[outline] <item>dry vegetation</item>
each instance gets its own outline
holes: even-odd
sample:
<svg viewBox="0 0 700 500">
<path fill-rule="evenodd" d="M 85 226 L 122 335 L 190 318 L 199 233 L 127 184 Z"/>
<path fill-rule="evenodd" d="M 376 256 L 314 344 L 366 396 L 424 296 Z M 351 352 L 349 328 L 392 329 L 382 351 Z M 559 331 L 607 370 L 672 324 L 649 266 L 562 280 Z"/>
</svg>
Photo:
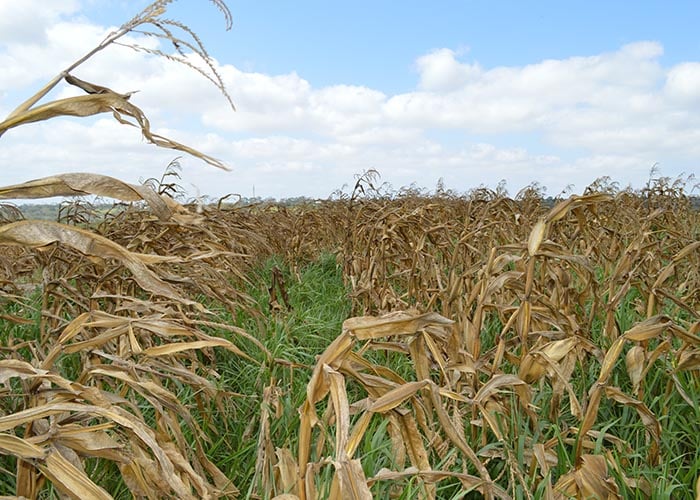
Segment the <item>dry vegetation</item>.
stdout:
<svg viewBox="0 0 700 500">
<path fill-rule="evenodd" d="M 638 193 L 616 191 L 602 182 L 547 209 L 532 190 L 513 200 L 482 189 L 466 197 L 404 195 L 346 199 L 298 210 L 295 225 L 304 246 L 335 248 L 351 291 L 354 312 L 363 316 L 346 320 L 341 333 L 316 362 L 301 412 L 298 449 L 267 458 L 280 469 L 281 478 L 297 477 L 293 492 L 313 499 L 317 494 L 315 478 L 326 463 L 334 466 L 331 497 L 370 496 L 368 487 L 383 481 L 400 481 L 384 493 L 400 492 L 407 477 L 421 478 L 420 494 L 435 497 L 435 482 L 448 478 L 460 482 L 460 489 L 479 491 L 485 498 L 521 496 L 618 498 L 621 485 L 645 498 L 655 491 L 652 479 L 634 471 L 672 465 L 697 473 L 698 451 L 692 443 L 678 457 L 663 454 L 664 422 L 676 420 L 669 410 L 697 419 L 700 316 L 700 230 L 698 212 L 691 209 L 681 187 L 662 180 Z M 358 454 L 371 422 L 383 421 L 392 459 L 387 469 L 368 470 Z M 684 429 L 689 433 L 698 432 L 697 421 Z"/>
<path fill-rule="evenodd" d="M 239 486 L 258 496 L 357 498 L 398 495 L 452 498 L 468 490 L 488 498 L 647 497 L 655 491 L 653 470 L 685 470 L 687 496 L 697 473 L 697 440 L 685 445 L 677 427 L 682 414 L 689 420 L 681 429 L 696 433 L 700 331 L 700 223 L 681 188 L 658 182 L 639 192 L 616 192 L 602 183 L 547 208 L 533 190 L 514 200 L 484 189 L 466 195 L 360 194 L 288 208 L 277 206 L 182 207 L 163 194 L 159 197 L 171 211 L 168 218 L 136 205 L 93 219 L 83 206 L 60 223 L 7 220 L 0 229 L 2 252 L 3 328 L 1 450 L 15 460 L 16 494 L 36 498 L 46 480 L 57 490 L 101 497 L 119 484 L 136 496 L 214 497 L 234 494 Z M 300 280 L 299 271 L 325 251 L 334 252 L 347 286 L 354 314 L 310 367 L 271 353 L 264 344 L 267 326 L 290 314 L 283 273 L 271 273 L 266 303 L 247 294 L 255 268 L 276 254 L 290 270 L 286 280 Z M 256 470 L 251 483 L 235 485 L 207 456 L 207 447 L 231 425 L 233 388 L 218 383 L 217 362 L 224 348 L 254 366 L 275 365 L 304 379 L 307 389 L 297 417 L 283 414 L 276 397 L 292 390 L 274 378 L 234 390 L 260 401 L 251 435 L 257 435 Z M 276 442 L 275 418 L 296 421 L 295 442 Z M 383 449 L 384 459 L 363 459 L 374 446 Z M 246 332 L 234 319 L 243 313 L 252 319 Z M 105 178 L 85 176 L 83 190 L 89 179 L 107 186 Z M 369 178 L 357 181 L 369 191 Z"/>
<path fill-rule="evenodd" d="M 656 178 L 640 191 L 620 190 L 602 179 L 583 193 L 546 206 L 537 189 L 526 189 L 513 198 L 482 188 L 461 196 L 442 190 L 430 195 L 409 190 L 394 193 L 377 190 L 373 171 L 359 177 L 353 191 L 328 200 L 294 206 L 225 204 L 184 206 L 175 201 L 177 170 L 172 165 L 161 180 L 137 186 L 104 176 L 70 173 L 0 189 L 2 198 L 97 195 L 124 201 L 106 213 L 95 213 L 86 201 L 63 206 L 56 222 L 25 220 L 17 206 L 0 206 L 0 383 L 0 494 L 31 498 L 210 498 L 244 496 L 259 498 L 636 498 L 656 497 L 693 498 L 700 467 L 700 384 L 700 214 L 692 208 L 683 183 Z M 0 134 L 18 125 L 66 114 L 82 116 L 110 110 L 120 122 L 129 115 L 155 145 L 178 148 L 219 166 L 216 160 L 150 132 L 148 121 L 128 97 L 69 75 L 79 61 L 0 123 Z M 301 285 L 319 288 L 306 307 L 328 304 L 346 320 L 328 337 L 321 333 L 325 325 L 302 316 L 292 290 Z M 156 2 L 119 31 L 122 35 L 150 22 L 157 36 L 173 41 L 175 27 L 195 36 L 182 24 L 160 19 L 168 2 Z M 305 271 L 324 258 L 343 281 L 340 292 L 326 293 Z M 81 87 L 87 96 L 35 106 L 60 80 Z M 196 36 L 187 47 L 206 56 Z"/>
</svg>

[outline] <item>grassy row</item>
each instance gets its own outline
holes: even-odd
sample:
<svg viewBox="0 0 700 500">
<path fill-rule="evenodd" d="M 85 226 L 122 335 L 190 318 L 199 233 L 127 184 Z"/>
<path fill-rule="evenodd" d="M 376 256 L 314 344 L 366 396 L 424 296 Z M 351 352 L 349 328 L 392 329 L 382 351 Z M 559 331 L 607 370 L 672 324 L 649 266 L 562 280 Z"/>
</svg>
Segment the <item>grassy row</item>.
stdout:
<svg viewBox="0 0 700 500">
<path fill-rule="evenodd" d="M 257 301 L 262 318 L 242 311 L 234 318 L 223 312 L 220 321 L 234 323 L 244 328 L 260 340 L 276 360 L 271 363 L 261 356 L 254 363 L 228 353 L 218 353 L 217 370 L 221 376 L 219 383 L 222 390 L 237 393 L 231 399 L 225 413 L 208 417 L 225 425 L 217 427 L 221 435 L 213 436 L 212 459 L 233 481 L 246 497 L 258 492 L 260 477 L 254 476 L 261 430 L 261 415 L 263 406 L 269 403 L 262 400 L 266 389 L 271 395 L 271 417 L 269 435 L 275 446 L 294 447 L 298 437 L 299 416 L 297 410 L 304 401 L 306 385 L 317 357 L 340 332 L 342 323 L 349 315 L 351 306 L 341 273 L 333 255 L 325 254 L 295 275 L 277 258 L 270 259 L 251 274 L 248 294 Z M 269 307 L 270 297 L 268 289 L 272 282 L 273 269 L 281 269 L 289 301 L 288 308 L 271 311 Z M 241 347 L 246 352 L 253 353 L 259 351 L 255 346 L 241 342 Z M 228 332 L 216 332 L 226 338 Z"/>
<path fill-rule="evenodd" d="M 263 393 L 266 387 L 274 389 L 269 438 L 273 446 L 297 450 L 298 409 L 304 401 L 306 385 L 316 358 L 340 332 L 342 323 L 349 315 L 352 305 L 334 256 L 325 254 L 295 275 L 279 260 L 271 259 L 251 276 L 250 294 L 260 303 L 266 320 L 242 316 L 235 321 L 257 334 L 275 357 L 289 363 L 263 363 L 259 366 L 232 356 L 229 360 L 220 359 L 221 386 L 242 395 L 233 399 L 229 414 L 219 416 L 228 423 L 224 435 L 218 436 L 211 451 L 215 462 L 249 495 L 258 491 L 260 477 L 255 477 L 255 463 L 261 431 L 260 419 Z M 649 484 L 653 498 L 693 498 L 693 485 L 700 472 L 700 407 L 689 404 L 681 395 L 682 390 L 691 401 L 700 401 L 700 390 L 691 371 L 674 373 L 673 360 L 662 356 L 650 370 L 645 380 L 643 401 L 661 424 L 661 466 L 650 468 L 646 459 L 650 444 L 643 422 L 635 409 L 604 399 L 595 429 L 601 432 L 597 449 L 590 451 L 596 455 L 606 449 L 612 450 L 611 459 L 627 477 Z M 567 411 L 562 411 L 557 421 L 540 420 L 537 428 L 532 429 L 525 414 L 513 413 L 503 420 L 507 436 L 518 436 L 517 441 L 499 444 L 518 459 L 519 469 L 527 471 L 530 466 L 526 443 L 557 439 L 558 464 L 552 471 L 552 483 L 574 467 L 574 433 L 564 433 L 578 423 Z M 371 477 L 384 467 L 392 468 L 392 447 L 386 428 L 386 420 L 374 419 L 358 451 L 366 476 Z M 268 288 L 275 267 L 283 270 L 291 309 L 271 312 L 266 307 L 269 299 Z M 592 387 L 600 371 L 600 365 L 594 362 L 577 369 L 580 375 L 572 380 L 575 392 L 580 395 Z M 411 482 L 399 483 L 376 483 L 372 490 L 376 497 L 399 493 L 399 498 L 412 498 L 416 493 Z M 618 312 L 618 320 L 621 325 L 632 325 L 644 319 L 634 308 L 635 291 L 631 291 Z M 533 401 L 539 415 L 548 415 L 551 389 L 543 379 L 535 391 L 536 397 Z M 438 498 L 471 498 L 456 481 L 445 480 L 438 484 Z M 611 379 L 615 386 L 632 391 L 622 356 Z M 646 498 L 642 490 L 624 483 L 620 474 L 612 470 L 623 498 Z M 492 345 L 501 325 L 495 319 L 483 333 L 485 350 Z M 412 373 L 411 367 L 403 367 L 388 353 L 380 362 L 398 373 Z M 611 446 L 602 435 L 609 430 L 626 445 Z M 485 448 L 474 447 L 481 456 L 486 456 L 495 446 L 489 439 Z M 495 462 L 489 471 L 494 479 L 505 472 Z M 545 493 L 541 483 L 534 496 L 541 499 Z M 528 498 L 523 488 L 516 489 L 516 497 Z M 607 349 L 607 339 L 597 338 L 602 349 Z M 565 395 L 560 408 L 568 409 L 568 399 Z M 443 460 L 450 461 L 449 453 Z"/>
<path fill-rule="evenodd" d="M 224 396 L 220 407 L 204 408 L 198 415 L 211 440 L 208 450 L 211 459 L 240 489 L 244 497 L 254 496 L 260 492 L 264 471 L 255 469 L 260 446 L 297 450 L 299 419 L 298 409 L 304 401 L 306 386 L 317 357 L 340 332 L 342 323 L 350 314 L 352 306 L 341 270 L 333 255 L 325 254 L 294 273 L 278 258 L 270 259 L 250 275 L 248 293 L 259 305 L 258 316 L 242 311 L 235 318 L 222 310 L 220 321 L 239 325 L 259 338 L 275 359 L 271 361 L 261 355 L 253 362 L 223 351 L 217 351 L 215 367 L 220 377 L 218 383 Z M 595 429 L 603 433 L 609 430 L 626 444 L 622 446 L 610 446 L 601 434 L 595 454 L 606 448 L 612 451 L 611 459 L 628 478 L 646 482 L 652 487 L 652 498 L 692 498 L 692 485 L 700 473 L 700 407 L 687 403 L 680 391 L 691 401 L 700 401 L 700 390 L 691 371 L 674 373 L 673 360 L 661 356 L 650 370 L 645 380 L 643 401 L 661 424 L 661 467 L 649 468 L 646 457 L 650 445 L 644 424 L 633 408 L 604 399 Z M 489 438 L 485 447 L 472 446 L 483 458 L 493 451 L 506 452 L 517 458 L 520 471 L 530 469 L 526 443 L 557 439 L 558 463 L 552 471 L 552 483 L 574 467 L 572 434 L 564 431 L 578 422 L 563 410 L 556 422 L 541 419 L 535 429 L 531 428 L 526 415 L 514 412 L 502 420 L 505 435 L 518 437 L 516 441 L 495 444 Z M 358 451 L 366 476 L 371 477 L 384 467 L 393 468 L 392 446 L 386 428 L 387 420 L 373 419 Z M 114 463 L 91 459 L 86 468 L 92 478 L 118 498 L 128 495 Z M 409 481 L 376 483 L 372 491 L 378 497 L 413 498 L 418 488 Z M 572 379 L 575 392 L 581 394 L 593 385 L 601 368 L 593 361 L 586 367 L 578 367 L 579 376 Z M 631 326 L 642 319 L 634 307 L 635 291 L 631 291 L 618 312 L 618 323 Z M 10 336 L 31 340 L 39 330 L 13 325 L 0 319 L 0 328 L 6 346 Z M 477 498 L 476 494 L 464 493 L 457 481 L 443 480 L 437 487 L 438 498 Z M 271 310 L 269 288 L 280 270 L 289 301 Z M 0 470 L 4 471 L 0 494 L 13 492 L 15 458 L 3 454 Z M 539 415 L 548 415 L 551 389 L 543 379 L 536 388 L 533 402 Z M 631 387 L 624 362 L 619 361 L 612 378 L 614 385 L 626 391 Z M 645 498 L 644 494 L 621 481 L 622 476 L 612 470 L 623 498 Z M 482 334 L 485 349 L 489 348 L 501 326 L 496 318 Z M 413 373 L 388 353 L 380 362 L 398 373 Z M 501 462 L 488 465 L 493 478 L 507 473 Z M 3 413 L 12 413 L 12 399 L 3 398 Z M 188 392 L 177 395 L 196 409 L 195 401 Z M 516 497 L 527 498 L 524 486 L 513 489 Z M 74 368 L 66 361 L 60 368 L 68 377 Z M 544 496 L 543 481 L 533 493 L 536 499 Z M 254 345 L 240 344 L 246 353 L 259 352 Z M 321 489 L 330 487 L 331 467 L 321 478 L 328 481 Z M 264 429 L 263 414 L 269 414 L 269 432 Z M 27 316 L 27 312 L 7 309 L 6 313 Z M 565 398 L 560 407 L 566 409 L 569 401 Z M 451 460 L 449 452 L 442 462 Z M 226 338 L 227 332 L 215 332 Z"/>
</svg>

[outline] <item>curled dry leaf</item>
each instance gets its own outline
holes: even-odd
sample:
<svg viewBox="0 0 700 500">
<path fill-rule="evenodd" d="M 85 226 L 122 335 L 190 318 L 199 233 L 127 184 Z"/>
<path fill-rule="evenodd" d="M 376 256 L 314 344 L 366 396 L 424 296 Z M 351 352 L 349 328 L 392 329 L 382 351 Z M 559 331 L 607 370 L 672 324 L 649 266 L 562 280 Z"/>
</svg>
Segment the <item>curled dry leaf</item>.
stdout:
<svg viewBox="0 0 700 500">
<path fill-rule="evenodd" d="M 617 484 L 609 474 L 607 462 L 604 456 L 587 454 L 581 456 L 581 463 L 577 468 L 561 477 L 555 485 L 555 491 L 557 495 L 556 499 L 574 498 L 592 498 L 608 500 L 615 500 L 621 498 Z"/>
<path fill-rule="evenodd" d="M 343 460 L 334 462 L 334 466 L 336 470 L 336 474 L 339 479 L 338 498 L 352 500 L 372 500 L 373 497 L 369 488 L 361 465 L 360 460 Z"/>
<path fill-rule="evenodd" d="M 545 237 L 547 229 L 547 223 L 543 218 L 536 223 L 531 232 L 528 241 L 528 253 L 531 257 L 535 255 L 539 249 Z"/>
<path fill-rule="evenodd" d="M 247 359 L 253 361 L 251 357 L 239 349 L 236 345 L 225 339 L 212 339 L 208 340 L 204 340 L 188 342 L 180 342 L 151 347 L 142 351 L 144 355 L 153 357 L 160 356 L 166 356 L 189 350 L 195 350 L 214 347 L 221 347 L 231 351 L 238 355 Z"/>
<path fill-rule="evenodd" d="M 8 455 L 13 455 L 19 458 L 27 459 L 34 458 L 43 458 L 47 455 L 47 450 L 37 445 L 17 436 L 10 434 L 0 433 L 0 453 Z"/>
<path fill-rule="evenodd" d="M 147 185 L 139 185 L 129 184 L 115 178 L 103 175 L 87 173 L 67 173 L 38 179 L 15 185 L 0 187 L 0 199 L 37 198 L 44 198 L 56 196 L 73 196 L 94 195 L 102 197 L 107 197 L 132 202 L 144 200 L 161 220 L 167 220 L 173 212 L 168 203 Z M 176 203 L 172 199 L 170 203 Z"/>
<path fill-rule="evenodd" d="M 44 462 L 39 462 L 37 466 L 63 494 L 75 499 L 111 500 L 112 496 L 99 486 L 94 483 L 84 472 L 76 467 L 59 452 L 55 448 L 49 454 Z"/>
<path fill-rule="evenodd" d="M 57 242 L 75 249 L 87 256 L 116 259 L 132 272 L 133 277 L 144 290 L 197 307 L 202 308 L 201 304 L 184 298 L 171 286 L 162 280 L 152 271 L 148 268 L 144 261 L 163 260 L 161 256 L 144 256 L 129 251 L 105 237 L 95 234 L 83 229 L 58 223 L 45 221 L 20 221 L 0 226 L 0 244 L 33 247 L 43 247 Z"/>
<path fill-rule="evenodd" d="M 521 361 L 518 374 L 521 379 L 528 383 L 532 383 L 538 380 L 543 376 L 547 369 L 548 364 L 544 357 L 548 358 L 548 361 L 556 363 L 566 356 L 575 353 L 575 348 L 578 344 L 577 337 L 568 337 L 568 338 L 547 343 L 541 347 L 534 349 L 526 354 Z"/>
<path fill-rule="evenodd" d="M 229 170 L 222 162 L 190 147 L 154 133 L 151 130 L 150 123 L 141 109 L 128 101 L 132 94 L 120 94 L 105 87 L 101 87 L 101 92 L 61 99 L 21 111 L 12 115 L 4 121 L 0 122 L 0 136 L 8 130 L 21 125 L 36 122 L 43 121 L 62 116 L 70 116 L 85 117 L 103 113 L 112 113 L 115 119 L 122 124 L 129 125 L 140 128 L 144 138 L 153 144 L 162 147 L 185 152 L 200 159 L 213 166 L 226 170 Z"/>
<path fill-rule="evenodd" d="M 639 342 L 649 340 L 658 336 L 666 329 L 672 325 L 672 321 L 667 317 L 662 315 L 657 315 L 638 323 L 624 333 L 625 337 L 630 340 Z"/>
<path fill-rule="evenodd" d="M 640 346 L 635 344 L 627 353 L 625 359 L 628 374 L 633 385 L 633 393 L 638 396 L 642 377 L 645 367 L 645 350 Z"/>
<path fill-rule="evenodd" d="M 700 351 L 696 350 L 692 351 L 684 351 L 679 357 L 677 366 L 675 368 L 675 372 L 686 370 L 696 370 L 700 369 Z"/>
<path fill-rule="evenodd" d="M 452 325 L 452 321 L 436 313 L 429 313 L 418 315 L 414 315 L 404 312 L 396 312 L 380 317 L 357 317 L 346 320 L 343 324 L 343 330 L 349 332 L 355 337 L 360 340 L 376 339 L 393 335 L 411 335 L 416 333 L 420 329 L 430 324 L 443 325 Z"/>
</svg>

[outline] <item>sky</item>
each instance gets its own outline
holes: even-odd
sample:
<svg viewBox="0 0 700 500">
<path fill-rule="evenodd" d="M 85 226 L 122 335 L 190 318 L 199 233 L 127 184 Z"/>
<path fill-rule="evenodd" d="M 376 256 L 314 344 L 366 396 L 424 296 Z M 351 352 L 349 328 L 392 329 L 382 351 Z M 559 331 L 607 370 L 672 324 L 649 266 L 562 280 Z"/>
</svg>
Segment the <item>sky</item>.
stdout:
<svg viewBox="0 0 700 500">
<path fill-rule="evenodd" d="M 578 193 L 603 176 L 623 187 L 641 188 L 653 174 L 674 178 L 700 174 L 700 33 L 695 25 L 700 17 L 700 3 L 693 1 L 504 1 L 434 0 L 328 2 L 319 0 L 227 1 L 234 18 L 231 31 L 213 1 L 181 0 L 170 4 L 167 16 L 189 25 L 204 43 L 235 104 L 236 112 L 206 79 L 182 65 L 116 45 L 101 52 L 72 72 L 76 77 L 123 92 L 138 91 L 130 100 L 145 111 L 155 132 L 194 147 L 226 163 L 228 172 L 183 154 L 180 184 L 190 197 L 205 196 L 214 199 L 229 194 L 281 199 L 302 196 L 325 199 L 340 189 L 350 190 L 358 175 L 373 168 L 387 185 L 435 190 L 438 182 L 459 193 L 504 182 L 511 195 L 535 182 L 549 194 Z M 0 0 L 0 119 L 150 2 L 140 0 Z M 145 143 L 138 129 L 118 124 L 109 114 L 88 118 L 58 118 L 11 129 L 0 138 L 0 187 L 69 171 L 107 174 L 133 184 L 162 176 L 166 167 L 179 153 Z M 46 100 L 77 95 L 76 89 L 61 84 Z M 170 47 L 134 34 L 129 41 L 168 51 Z"/>
</svg>

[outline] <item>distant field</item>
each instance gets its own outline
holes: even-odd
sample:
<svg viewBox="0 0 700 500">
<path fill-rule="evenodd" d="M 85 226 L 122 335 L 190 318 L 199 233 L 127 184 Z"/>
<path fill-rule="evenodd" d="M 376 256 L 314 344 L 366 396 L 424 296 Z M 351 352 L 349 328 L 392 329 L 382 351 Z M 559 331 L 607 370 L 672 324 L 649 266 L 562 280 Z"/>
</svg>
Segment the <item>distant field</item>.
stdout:
<svg viewBox="0 0 700 500">
<path fill-rule="evenodd" d="M 56 203 L 54 204 L 22 204 L 18 206 L 26 219 L 49 220 L 56 220 L 59 214 L 60 205 Z M 279 203 L 285 206 L 301 205 L 312 202 L 313 200 L 300 197 L 289 200 L 281 200 Z M 98 212 L 104 212 L 113 208 L 112 204 L 103 203 L 101 204 L 92 205 L 93 209 Z M 700 210 L 700 197 L 694 196 L 690 196 L 688 199 L 691 207 L 695 210 Z M 259 199 L 245 199 L 241 201 L 241 205 L 249 205 L 263 202 L 265 200 Z M 551 198 L 547 198 L 542 201 L 545 206 L 554 206 L 555 200 Z M 266 202 L 278 203 L 273 200 L 267 200 Z"/>
</svg>

